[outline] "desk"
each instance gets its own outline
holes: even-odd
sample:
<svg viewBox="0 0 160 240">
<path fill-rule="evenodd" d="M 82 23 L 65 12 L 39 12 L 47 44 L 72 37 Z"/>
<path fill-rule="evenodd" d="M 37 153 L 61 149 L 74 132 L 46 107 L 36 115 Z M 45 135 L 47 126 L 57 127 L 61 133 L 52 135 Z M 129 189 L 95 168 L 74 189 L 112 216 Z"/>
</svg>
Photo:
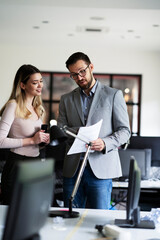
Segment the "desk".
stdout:
<svg viewBox="0 0 160 240">
<path fill-rule="evenodd" d="M 124 218 L 125 220 L 126 213 L 125 211 L 115 210 L 106 210 L 84 209 L 76 209 L 76 211 L 80 212 L 80 217 L 71 219 L 64 219 L 63 223 L 57 224 L 53 222 L 53 218 L 48 218 L 44 227 L 40 231 L 41 240 L 83 240 L 81 239 L 90 240 L 99 240 L 103 238 L 101 236 L 95 228 L 96 224 L 104 225 L 105 224 L 112 224 L 115 218 Z M 155 238 L 157 239 L 160 238 L 160 229 L 157 228 L 153 230 L 147 229 L 126 229 L 125 227 L 124 231 L 131 231 L 131 240 L 135 240 L 135 235 L 137 240 L 147 240 Z M 4 224 L 7 207 L 0 204 L 0 232 L 2 236 L 2 228 Z M 146 214 L 144 211 L 141 216 Z M 51 208 L 52 210 L 58 208 Z M 123 239 L 126 240 L 128 239 Z"/>
<path fill-rule="evenodd" d="M 146 190 L 150 189 L 151 190 L 155 190 L 155 189 L 159 191 L 160 191 L 160 180 L 141 180 L 141 189 L 145 189 Z M 128 182 L 125 182 L 113 181 L 113 188 L 127 188 L 128 186 Z"/>
<path fill-rule="evenodd" d="M 160 196 L 160 180 L 141 180 L 141 188 L 139 204 L 140 204 L 141 210 L 148 211 L 152 210 L 150 209 L 152 208 L 156 208 L 160 207 L 160 200 L 159 202 Z M 127 195 L 128 182 L 123 182 L 113 181 L 113 189 L 112 194 L 114 199 L 115 198 L 117 202 L 125 196 Z M 119 192 L 121 197 L 118 197 L 118 192 Z"/>
<path fill-rule="evenodd" d="M 52 218 L 48 218 L 46 225 L 42 228 L 40 232 L 41 236 L 41 240 L 83 240 L 81 239 L 90 240 L 98 240 L 102 239 L 102 237 L 97 231 L 95 228 L 95 225 L 98 224 L 102 225 L 107 224 L 113 224 L 115 218 L 124 218 L 125 220 L 126 213 L 125 211 L 115 210 L 106 210 L 84 209 L 77 209 L 75 210 L 80 212 L 80 216 L 79 218 L 69 219 L 64 219 L 64 220 L 63 224 L 57 224 L 53 223 L 53 219 Z M 135 240 L 135 236 L 136 236 L 136 240 L 147 240 L 155 238 L 157 239 L 160 238 L 160 229 L 148 230 L 150 229 L 126 229 L 125 227 L 124 231 L 130 231 L 131 233 L 131 240 Z M 147 214 L 144 212 L 140 214 L 143 215 Z M 126 240 L 128 239 L 123 239 Z"/>
</svg>

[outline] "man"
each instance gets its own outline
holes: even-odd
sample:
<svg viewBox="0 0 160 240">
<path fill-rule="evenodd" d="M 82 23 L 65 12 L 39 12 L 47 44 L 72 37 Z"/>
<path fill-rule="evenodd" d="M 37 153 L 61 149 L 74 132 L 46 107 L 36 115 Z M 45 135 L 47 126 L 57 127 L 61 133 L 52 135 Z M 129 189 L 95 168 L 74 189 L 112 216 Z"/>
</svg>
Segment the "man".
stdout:
<svg viewBox="0 0 160 240">
<path fill-rule="evenodd" d="M 85 208 L 86 200 L 90 208 L 99 209 L 109 209 L 110 207 L 112 184 L 112 179 L 121 176 L 121 169 L 118 151 L 118 147 L 127 142 L 130 136 L 130 132 L 129 123 L 126 105 L 122 94 L 121 90 L 114 89 L 104 85 L 94 78 L 93 73 L 94 66 L 87 55 L 81 52 L 76 52 L 70 56 L 66 62 L 66 66 L 70 73 L 71 78 L 76 82 L 79 87 L 69 93 L 62 96 L 61 99 L 59 109 L 58 125 L 61 127 L 65 125 L 74 131 L 78 131 L 81 126 L 89 126 L 94 124 L 103 119 L 102 125 L 98 139 L 91 142 L 92 143 L 91 150 L 95 150 L 89 153 L 87 165 L 84 171 L 77 193 L 73 202 L 73 207 Z M 80 165 L 83 159 L 84 154 L 78 154 L 66 155 L 74 140 L 75 139 L 70 137 L 68 141 L 64 163 L 63 171 L 64 179 L 64 205 L 68 208 L 69 201 L 77 176 Z"/>
</svg>

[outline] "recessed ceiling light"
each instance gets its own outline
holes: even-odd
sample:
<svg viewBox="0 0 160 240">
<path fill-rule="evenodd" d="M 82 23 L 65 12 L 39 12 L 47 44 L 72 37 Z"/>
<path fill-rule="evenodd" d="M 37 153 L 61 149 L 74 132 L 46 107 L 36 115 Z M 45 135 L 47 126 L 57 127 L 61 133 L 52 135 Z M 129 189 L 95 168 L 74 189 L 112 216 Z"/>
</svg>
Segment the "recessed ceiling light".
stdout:
<svg viewBox="0 0 160 240">
<path fill-rule="evenodd" d="M 108 27 L 104 27 L 100 26 L 101 27 L 95 26 L 97 27 L 89 26 L 77 26 L 76 29 L 76 31 L 80 33 L 80 32 L 85 33 L 83 32 L 88 33 L 108 33 L 110 29 Z"/>
<path fill-rule="evenodd" d="M 142 37 L 138 35 L 136 36 L 135 37 L 135 38 L 140 39 Z"/>
<path fill-rule="evenodd" d="M 34 29 L 39 29 L 41 27 L 37 26 L 33 26 Z"/>
<path fill-rule="evenodd" d="M 99 20 L 97 21 L 101 20 L 104 20 L 104 17 L 96 16 L 90 17 L 91 20 Z"/>
<path fill-rule="evenodd" d="M 155 27 L 159 27 L 160 25 L 158 24 L 154 24 L 151 26 Z"/>
<path fill-rule="evenodd" d="M 131 29 L 129 29 L 128 28 L 127 32 L 131 33 L 135 31 Z"/>
<path fill-rule="evenodd" d="M 86 28 L 85 31 L 88 32 L 102 32 L 102 29 L 100 28 Z"/>
<path fill-rule="evenodd" d="M 43 22 L 42 20 L 42 23 L 47 24 L 50 22 L 48 20 L 44 20 Z"/>
</svg>

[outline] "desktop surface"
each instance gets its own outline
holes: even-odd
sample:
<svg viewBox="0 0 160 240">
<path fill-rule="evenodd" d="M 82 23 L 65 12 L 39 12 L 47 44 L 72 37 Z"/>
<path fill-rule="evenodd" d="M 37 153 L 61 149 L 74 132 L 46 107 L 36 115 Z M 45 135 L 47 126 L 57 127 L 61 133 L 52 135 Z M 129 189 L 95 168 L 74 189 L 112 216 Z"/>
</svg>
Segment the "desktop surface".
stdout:
<svg viewBox="0 0 160 240">
<path fill-rule="evenodd" d="M 40 232 L 41 234 L 41 240 L 52 240 L 54 235 L 55 240 L 56 239 L 63 240 L 72 240 L 74 239 L 79 240 L 86 239 L 84 240 L 89 240 L 93 239 L 93 240 L 102 238 L 102 237 L 95 227 L 95 225 L 113 224 L 115 219 L 117 218 L 121 218 L 125 219 L 126 217 L 126 213 L 125 211 L 117 210 L 108 210 L 86 209 L 76 209 L 76 211 L 80 212 L 80 216 L 79 218 L 69 219 L 64 219 L 59 223 L 55 223 L 52 218 L 48 218 L 46 225 L 42 228 Z M 124 231 L 130 231 L 131 233 L 131 239 L 129 240 L 135 240 L 135 236 L 136 236 L 136 240 L 147 240 L 155 238 L 160 238 L 160 231 L 157 230 L 159 229 L 146 229 L 129 229 L 125 228 Z M 147 213 L 143 212 L 143 216 Z"/>
<path fill-rule="evenodd" d="M 160 190 L 160 180 L 158 179 L 151 179 L 147 180 L 141 180 L 141 189 L 150 189 L 155 190 L 153 189 Z M 128 181 L 113 181 L 112 184 L 113 184 L 113 188 L 128 188 Z"/>
<path fill-rule="evenodd" d="M 81 239 L 89 240 L 94 239 L 92 240 L 98 239 L 102 237 L 95 228 L 95 225 L 113 224 L 114 220 L 117 218 L 121 218 L 125 219 L 126 215 L 126 211 L 116 210 L 107 210 L 85 209 L 76 209 L 80 214 L 80 218 L 65 219 L 61 219 L 61 221 L 56 221 L 56 219 L 48 218 L 46 223 L 40 231 L 41 240 L 51 240 L 55 239 L 62 240 L 83 240 Z M 124 231 L 130 231 L 131 235 L 131 240 L 135 240 L 135 235 L 137 240 L 141 240 L 160 239 L 160 231 L 158 228 L 154 229 L 129 229 L 129 230 L 125 228 Z M 0 205 L 0 213 L 1 211 L 0 220 L 0 231 L 4 225 L 4 221 L 7 207 L 3 205 Z M 144 216 L 148 213 L 144 212 L 140 214 Z M 61 208 L 51 208 L 51 210 L 56 210 Z"/>
</svg>

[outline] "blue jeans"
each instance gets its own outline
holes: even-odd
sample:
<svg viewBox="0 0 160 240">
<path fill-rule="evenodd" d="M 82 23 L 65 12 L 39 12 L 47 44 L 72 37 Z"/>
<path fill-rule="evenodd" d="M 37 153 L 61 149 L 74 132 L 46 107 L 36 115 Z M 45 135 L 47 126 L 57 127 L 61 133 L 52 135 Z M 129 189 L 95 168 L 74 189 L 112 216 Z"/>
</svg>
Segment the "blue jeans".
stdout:
<svg viewBox="0 0 160 240">
<path fill-rule="evenodd" d="M 73 201 L 73 207 L 80 208 L 85 208 L 86 204 L 86 201 L 89 206 L 87 206 L 88 208 L 97 209 L 109 209 L 110 207 L 111 198 L 112 186 L 112 179 L 100 179 L 96 178 L 92 171 L 90 167 L 87 166 L 84 171 L 78 190 Z M 71 196 L 78 173 L 78 170 L 74 177 L 70 178 L 64 178 L 63 183 L 64 201 L 64 205 L 65 207 L 69 207 L 69 200 Z"/>
</svg>

